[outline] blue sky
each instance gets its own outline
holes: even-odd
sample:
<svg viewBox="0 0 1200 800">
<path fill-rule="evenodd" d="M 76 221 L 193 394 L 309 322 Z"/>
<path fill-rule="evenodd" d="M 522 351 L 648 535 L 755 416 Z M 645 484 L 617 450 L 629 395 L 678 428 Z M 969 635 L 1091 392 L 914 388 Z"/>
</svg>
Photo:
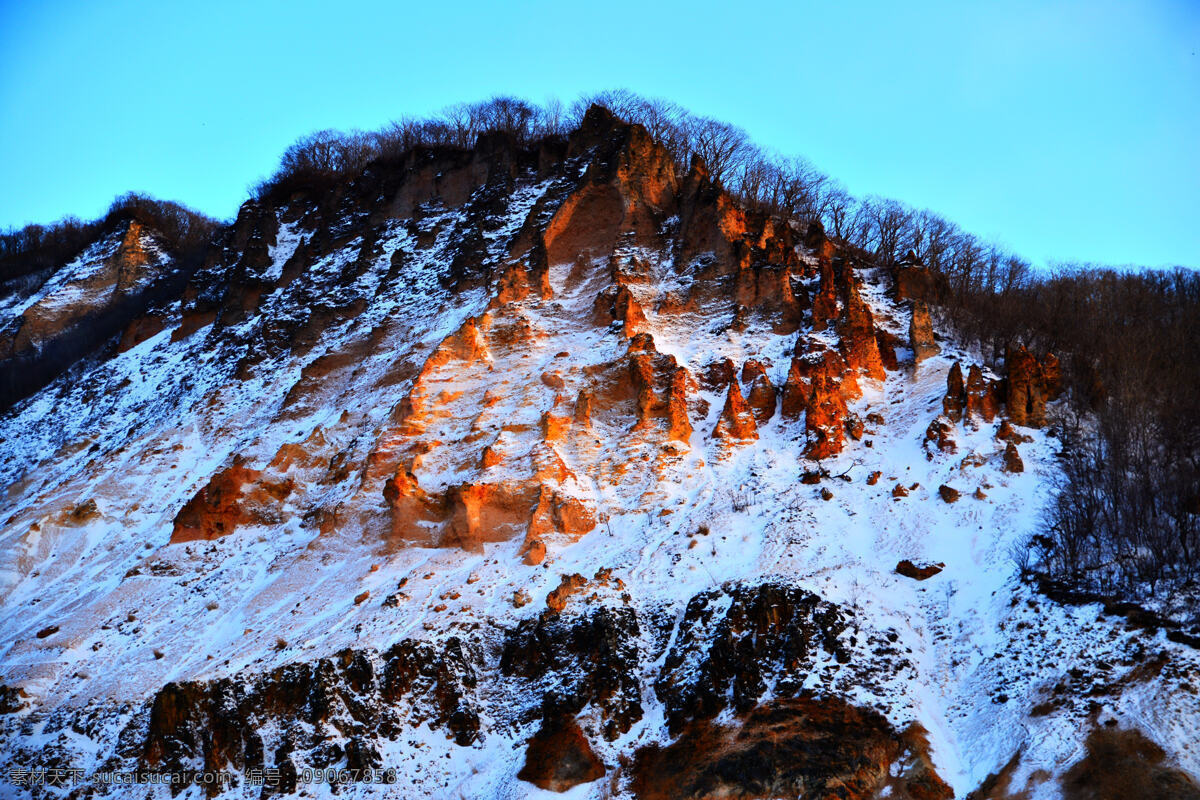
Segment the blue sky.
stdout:
<svg viewBox="0 0 1200 800">
<path fill-rule="evenodd" d="M 319 128 L 373 128 L 405 113 L 426 114 L 451 103 L 505 93 L 542 101 L 616 86 L 671 99 L 695 111 L 742 125 L 762 146 L 805 156 L 856 194 L 879 194 L 931 209 L 1042 264 L 1059 259 L 1200 266 L 1200 3 L 1195 0 L 1124 2 L 769 2 L 735 5 L 712 2 L 338 2 L 44 2 L 0 0 L 0 161 L 4 166 L 0 227 L 50 221 L 67 213 L 96 217 L 117 193 L 135 189 L 186 203 L 219 217 L 231 217 L 253 182 L 272 171 L 282 150 L 299 135 Z"/>
</svg>

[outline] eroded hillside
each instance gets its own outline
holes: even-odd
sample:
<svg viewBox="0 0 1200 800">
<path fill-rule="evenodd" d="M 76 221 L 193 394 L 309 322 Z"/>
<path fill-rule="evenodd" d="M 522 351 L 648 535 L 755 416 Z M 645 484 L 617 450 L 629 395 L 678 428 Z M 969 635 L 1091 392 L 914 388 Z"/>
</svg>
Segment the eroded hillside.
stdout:
<svg viewBox="0 0 1200 800">
<path fill-rule="evenodd" d="M 7 490 L 0 547 L 3 647 L 0 740 L 7 764 L 84 769 L 212 770 L 234 775 L 223 796 L 332 795 L 312 770 L 394 768 L 397 784 L 339 786 L 337 796 L 520 797 L 571 790 L 571 797 L 1015 797 L 1056 797 L 1095 788 L 1097 751 L 1113 747 L 1178 797 L 1197 796 L 1185 773 L 1200 772 L 1199 652 L 1185 640 L 1090 604 L 1060 605 L 1019 580 L 1019 555 L 1055 485 L 1057 443 L 1045 427 L 1060 386 L 1056 358 L 1013 348 L 1000 375 L 935 330 L 924 301 L 937 277 L 913 261 L 884 270 L 823 232 L 741 208 L 696 160 L 685 174 L 645 131 L 593 106 L 576 132 L 526 148 L 495 134 L 471 149 L 419 148 L 330 191 L 248 203 L 184 288 L 129 321 L 111 358 L 85 361 L 0 419 L 0 470 Z M 141 281 L 122 252 L 154 257 L 153 232 L 127 229 L 100 272 L 73 267 L 4 313 L 3 330 L 40 331 L 28 318 L 71 320 L 71 298 L 99 280 Z M 68 788 L 0 786 L 15 796 L 126 792 L 92 783 Z M 279 776 L 277 787 L 253 785 L 256 769 Z"/>
</svg>

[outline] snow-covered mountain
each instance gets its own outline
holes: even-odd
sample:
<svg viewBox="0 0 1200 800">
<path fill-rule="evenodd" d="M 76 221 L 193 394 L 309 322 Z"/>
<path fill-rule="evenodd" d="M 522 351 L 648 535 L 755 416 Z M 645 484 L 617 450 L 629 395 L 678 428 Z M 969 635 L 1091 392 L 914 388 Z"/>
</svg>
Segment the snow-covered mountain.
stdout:
<svg viewBox="0 0 1200 800">
<path fill-rule="evenodd" d="M 1056 360 L 1015 350 L 998 376 L 933 328 L 923 299 L 935 277 L 917 263 L 884 270 L 823 234 L 740 208 L 695 160 L 686 175 L 647 133 L 595 106 L 572 136 L 525 148 L 494 134 L 469 151 L 421 148 L 329 191 L 247 204 L 184 288 L 136 307 L 110 356 L 86 358 L 0 417 L 0 480 L 7 487 L 1 520 L 0 796 L 222 796 L 691 798 L 712 797 L 1118 797 L 1122 780 L 1149 780 L 1168 797 L 1200 797 L 1186 773 L 1200 774 L 1200 650 L 1190 637 L 1147 624 L 1132 610 L 1051 598 L 1020 577 L 1023 554 L 1055 486 L 1057 442 L 1045 423 L 1056 402 Z M 175 274 L 154 232 L 134 223 L 103 238 L 39 285 L 0 301 L 0 330 L 11 353 L 44 347 L 92 313 Z M 193 786 L 113 785 L 113 772 L 219 772 L 219 782 Z M 37 769 L 82 770 L 58 785 L 29 786 Z"/>
</svg>

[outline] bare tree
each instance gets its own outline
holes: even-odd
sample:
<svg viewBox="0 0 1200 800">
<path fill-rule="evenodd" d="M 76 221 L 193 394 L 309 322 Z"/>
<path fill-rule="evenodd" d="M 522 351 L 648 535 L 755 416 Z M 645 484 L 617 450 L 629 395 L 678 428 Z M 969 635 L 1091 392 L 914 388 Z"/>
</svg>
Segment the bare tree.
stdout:
<svg viewBox="0 0 1200 800">
<path fill-rule="evenodd" d="M 901 253 L 901 245 L 912 219 L 912 213 L 907 207 L 895 200 L 876 198 L 870 198 L 863 204 L 864 218 L 863 223 L 870 229 L 866 241 L 872 245 L 880 262 L 885 266 L 893 266 Z"/>
<path fill-rule="evenodd" d="M 822 218 L 825 227 L 835 238 L 845 240 L 850 237 L 853 221 L 857 211 L 857 203 L 851 195 L 838 185 L 833 185 L 824 194 L 822 200 L 823 213 Z"/>
<path fill-rule="evenodd" d="M 754 149 L 744 129 L 706 117 L 689 117 L 686 123 L 693 152 L 703 159 L 714 181 L 721 182 L 735 174 L 753 154 Z"/>
</svg>

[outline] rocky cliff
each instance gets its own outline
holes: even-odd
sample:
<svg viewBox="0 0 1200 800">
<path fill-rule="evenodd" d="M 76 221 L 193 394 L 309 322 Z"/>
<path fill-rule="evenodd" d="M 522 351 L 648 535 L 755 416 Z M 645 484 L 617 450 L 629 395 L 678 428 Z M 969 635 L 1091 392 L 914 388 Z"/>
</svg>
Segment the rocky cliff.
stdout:
<svg viewBox="0 0 1200 800">
<path fill-rule="evenodd" d="M 118 218 L 88 247 L 70 262 L 48 274 L 28 276 L 24 281 L 11 282 L 7 293 L 0 302 L 0 409 L 4 409 L 58 377 L 79 360 L 90 356 L 102 358 L 115 351 L 128 349 L 162 327 L 148 311 L 178 294 L 188 273 L 153 229 L 133 218 Z"/>
<path fill-rule="evenodd" d="M 484 136 L 473 149 L 419 148 L 330 189 L 246 203 L 198 268 L 181 275 L 147 230 L 119 230 L 57 273 L 36 297 L 5 301 L 7 358 L 47 344 L 125 297 L 116 346 L 75 366 L 0 418 L 2 658 L 0 745 L 7 766 L 84 769 L 75 787 L 1 786 L 14 796 L 127 796 L 98 776 L 112 770 L 221 772 L 225 784 L 187 787 L 188 796 L 522 797 L 571 790 L 576 797 L 913 797 L 1116 796 L 1089 749 L 1134 741 L 1122 756 L 1183 798 L 1194 790 L 1200 703 L 1193 691 L 1200 655 L 1183 637 L 1108 614 L 1100 604 L 1061 605 L 1021 581 L 1013 556 L 1034 533 L 1058 472 L 1051 423 L 1058 362 L 1014 346 L 1000 375 L 933 329 L 938 278 L 913 262 L 885 270 L 811 227 L 742 209 L 695 159 L 685 171 L 644 131 L 595 106 L 572 135 L 524 147 L 501 135 Z M 329 784 L 325 770 L 386 770 L 395 782 Z"/>
</svg>

